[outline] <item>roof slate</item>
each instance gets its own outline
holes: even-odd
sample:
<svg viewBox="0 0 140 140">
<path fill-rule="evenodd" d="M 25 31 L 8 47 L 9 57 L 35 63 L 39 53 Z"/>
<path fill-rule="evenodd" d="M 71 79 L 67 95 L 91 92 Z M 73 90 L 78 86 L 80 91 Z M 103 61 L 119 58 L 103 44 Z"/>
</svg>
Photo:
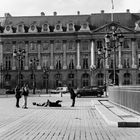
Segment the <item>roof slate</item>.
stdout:
<svg viewBox="0 0 140 140">
<path fill-rule="evenodd" d="M 41 26 L 43 23 L 48 22 L 49 25 L 53 26 L 59 22 L 62 23 L 63 26 L 66 26 L 67 23 L 72 22 L 77 25 L 84 24 L 82 23 L 88 22 L 89 24 L 94 26 L 98 28 L 98 27 L 102 26 L 111 22 L 111 13 L 96 13 L 98 14 L 84 15 L 65 15 L 47 16 L 21 16 L 17 17 L 15 16 L 1 17 L 0 20 L 3 26 L 4 26 L 8 24 L 12 24 L 12 26 L 16 27 L 19 23 L 23 22 L 25 24 L 23 25 L 30 26 L 33 22 L 35 23 L 39 26 Z M 113 13 L 114 21 L 122 25 L 130 28 L 134 28 L 135 24 L 135 22 L 139 20 L 140 18 L 140 13 Z"/>
</svg>

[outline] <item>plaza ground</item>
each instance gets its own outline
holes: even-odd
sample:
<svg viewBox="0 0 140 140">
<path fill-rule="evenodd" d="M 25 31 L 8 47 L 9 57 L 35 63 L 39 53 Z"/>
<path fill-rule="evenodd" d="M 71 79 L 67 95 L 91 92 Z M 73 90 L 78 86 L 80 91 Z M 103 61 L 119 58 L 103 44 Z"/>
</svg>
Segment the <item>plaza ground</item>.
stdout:
<svg viewBox="0 0 140 140">
<path fill-rule="evenodd" d="M 99 98 L 77 98 L 75 107 L 71 107 L 71 101 L 68 93 L 62 97 L 59 95 L 31 95 L 28 99 L 28 109 L 16 108 L 15 105 L 15 98 L 11 95 L 7 96 L 5 95 L 1 96 L 0 101 L 0 140 L 130 140 L 128 139 L 139 140 L 140 138 L 140 127 L 131 127 L 133 128 L 125 127 L 119 127 L 108 124 L 92 103 L 92 101 L 96 103 Z M 52 100 L 50 101 L 55 101 L 59 99 L 63 101 L 61 108 L 53 107 L 55 108 L 47 107 L 41 107 L 33 106 L 31 102 L 37 102 L 42 103 L 48 99 Z M 20 101 L 20 106 L 22 106 L 22 98 Z M 106 100 L 105 98 L 101 98 L 102 100 Z"/>
</svg>

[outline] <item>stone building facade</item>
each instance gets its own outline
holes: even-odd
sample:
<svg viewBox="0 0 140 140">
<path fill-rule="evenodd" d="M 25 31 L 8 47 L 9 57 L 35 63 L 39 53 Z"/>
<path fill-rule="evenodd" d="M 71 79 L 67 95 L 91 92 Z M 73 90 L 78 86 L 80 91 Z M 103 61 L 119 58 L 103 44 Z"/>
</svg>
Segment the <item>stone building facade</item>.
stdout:
<svg viewBox="0 0 140 140">
<path fill-rule="evenodd" d="M 34 80 L 37 88 L 55 88 L 70 83 L 74 88 L 86 86 L 99 85 L 104 85 L 104 77 L 106 74 L 106 82 L 108 83 L 113 80 L 113 65 L 114 61 L 112 52 L 109 57 L 106 51 L 106 58 L 104 59 L 99 58 L 98 49 L 106 47 L 105 39 L 105 35 L 112 32 L 114 30 L 122 33 L 124 37 L 123 43 L 116 48 L 116 57 L 115 61 L 116 65 L 115 67 L 116 77 L 115 75 L 117 85 L 126 85 L 131 84 L 133 85 L 140 84 L 140 69 L 139 71 L 140 63 L 140 13 L 131 13 L 128 11 L 125 13 L 114 13 L 114 18 L 111 22 L 111 13 L 101 13 L 85 15 L 65 15 L 59 15 L 55 12 L 54 16 L 46 16 L 42 13 L 41 16 L 26 16 L 16 17 L 12 16 L 8 13 L 3 17 L 0 18 L 0 52 L 1 80 L 0 78 L 1 87 L 5 87 L 9 86 L 13 87 L 17 84 L 19 77 L 21 84 L 28 82 L 31 88 Z M 23 59 L 20 61 L 13 55 L 15 51 L 25 50 L 25 54 Z M 32 68 L 32 61 L 37 60 Z"/>
</svg>

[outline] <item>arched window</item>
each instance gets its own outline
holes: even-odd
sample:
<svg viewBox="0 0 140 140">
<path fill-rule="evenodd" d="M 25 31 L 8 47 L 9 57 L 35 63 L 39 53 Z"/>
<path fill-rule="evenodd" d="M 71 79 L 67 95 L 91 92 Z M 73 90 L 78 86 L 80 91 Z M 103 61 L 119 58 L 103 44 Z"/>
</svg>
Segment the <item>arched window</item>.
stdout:
<svg viewBox="0 0 140 140">
<path fill-rule="evenodd" d="M 129 73 L 125 73 L 124 76 L 124 85 L 130 85 L 131 83 L 131 74 Z"/>
</svg>

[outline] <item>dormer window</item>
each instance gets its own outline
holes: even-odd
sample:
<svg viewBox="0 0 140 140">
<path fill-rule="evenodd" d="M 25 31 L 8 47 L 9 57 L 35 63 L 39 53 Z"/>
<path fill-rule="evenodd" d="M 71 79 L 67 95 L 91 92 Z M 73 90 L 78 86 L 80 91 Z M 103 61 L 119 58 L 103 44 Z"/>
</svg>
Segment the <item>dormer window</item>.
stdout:
<svg viewBox="0 0 140 140">
<path fill-rule="evenodd" d="M 33 31 L 35 30 L 35 26 L 33 24 L 31 27 L 32 32 Z"/>
<path fill-rule="evenodd" d="M 88 23 L 83 23 L 81 26 L 80 31 L 90 31 L 90 29 Z"/>
<path fill-rule="evenodd" d="M 17 31 L 15 32 L 20 33 L 21 33 L 25 32 L 24 27 L 25 26 L 21 24 L 17 26 Z"/>
<path fill-rule="evenodd" d="M 10 29 L 10 26 L 7 26 L 6 28 L 6 32 L 7 30 L 9 33 Z"/>
<path fill-rule="evenodd" d="M 87 29 L 87 24 L 83 24 L 83 29 Z"/>
<path fill-rule="evenodd" d="M 74 24 L 72 23 L 68 23 L 67 26 L 67 31 L 75 31 Z"/>
<path fill-rule="evenodd" d="M 29 29 L 30 34 L 31 33 L 34 32 L 38 32 L 37 31 L 36 25 L 32 24 Z"/>
<path fill-rule="evenodd" d="M 60 30 L 60 25 L 56 25 L 56 30 Z"/>
<path fill-rule="evenodd" d="M 13 33 L 12 29 L 10 25 L 7 25 L 4 30 L 4 33 Z"/>
<path fill-rule="evenodd" d="M 42 24 L 42 32 L 49 32 L 50 31 L 49 26 L 46 22 L 43 26 Z"/>
<path fill-rule="evenodd" d="M 54 32 L 62 32 L 63 31 L 62 28 L 62 24 L 56 24 L 55 27 Z"/>
</svg>

